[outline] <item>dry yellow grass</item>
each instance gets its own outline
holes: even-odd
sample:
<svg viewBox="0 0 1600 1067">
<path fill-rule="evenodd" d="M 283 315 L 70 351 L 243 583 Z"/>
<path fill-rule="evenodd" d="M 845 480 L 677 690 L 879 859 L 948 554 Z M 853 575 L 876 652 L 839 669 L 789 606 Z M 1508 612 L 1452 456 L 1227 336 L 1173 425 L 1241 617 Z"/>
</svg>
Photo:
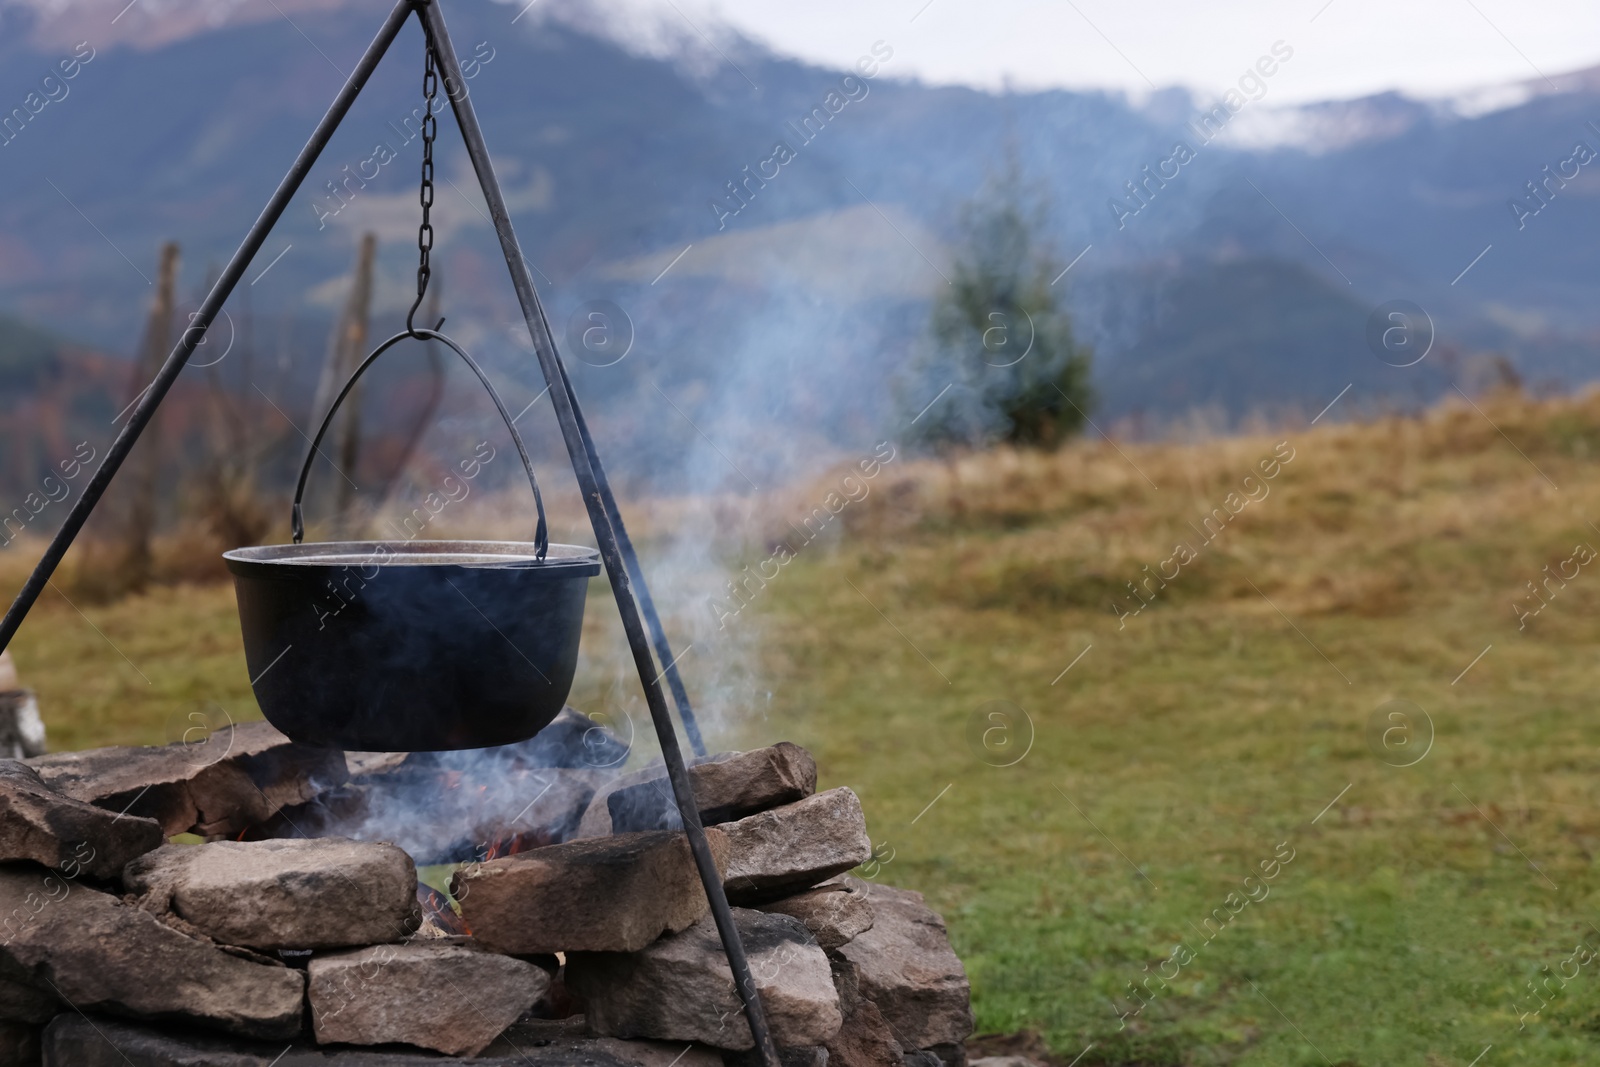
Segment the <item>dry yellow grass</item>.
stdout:
<svg viewBox="0 0 1600 1067">
<path fill-rule="evenodd" d="M 929 566 L 903 566 L 908 590 L 934 601 L 978 607 L 1080 607 L 1112 612 L 1111 604 L 1139 605 L 1126 583 L 1140 583 L 1182 543 L 1191 546 L 1205 566 L 1183 567 L 1176 580 L 1140 591 L 1155 594 L 1152 609 L 1201 597 L 1208 601 L 1261 600 L 1257 588 L 1290 615 L 1388 617 L 1459 594 L 1463 580 L 1497 598 L 1494 615 L 1514 620 L 1510 603 L 1545 566 L 1568 558 L 1576 541 L 1600 540 L 1600 480 L 1587 476 L 1600 449 L 1600 394 L 1546 402 L 1505 394 L 1370 424 L 1334 424 L 1184 445 L 1084 442 L 1052 454 L 1001 449 L 952 460 L 900 462 L 889 469 L 868 499 L 840 516 L 856 545 L 895 545 Z M 1295 456 L 1270 480 L 1256 465 L 1285 445 Z M 1206 518 L 1247 497 L 1246 478 L 1253 476 L 1257 495 L 1226 521 Z"/>
</svg>

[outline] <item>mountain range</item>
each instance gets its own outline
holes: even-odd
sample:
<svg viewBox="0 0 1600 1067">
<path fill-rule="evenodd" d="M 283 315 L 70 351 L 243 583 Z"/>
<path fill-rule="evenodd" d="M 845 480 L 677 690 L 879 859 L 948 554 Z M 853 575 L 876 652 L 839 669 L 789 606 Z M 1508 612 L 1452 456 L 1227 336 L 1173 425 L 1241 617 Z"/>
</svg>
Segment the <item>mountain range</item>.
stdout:
<svg viewBox="0 0 1600 1067">
<path fill-rule="evenodd" d="M 986 92 L 901 78 L 893 40 L 863 40 L 853 70 L 827 70 L 777 55 L 732 34 L 641 42 L 579 4 L 446 0 L 448 17 L 523 245 L 596 417 L 624 472 L 678 486 L 742 488 L 805 470 L 819 457 L 897 433 L 925 399 L 907 395 L 900 369 L 926 337 L 929 302 L 946 282 L 960 210 L 1011 155 L 1046 199 L 1063 296 L 1096 354 L 1097 425 L 1153 434 L 1198 409 L 1226 426 L 1258 413 L 1316 412 L 1340 393 L 1340 415 L 1421 404 L 1492 378 L 1563 390 L 1592 380 L 1600 307 L 1589 295 L 1600 206 L 1600 70 L 1486 90 L 1462 101 L 1419 101 L 1396 94 L 1305 107 L 1275 108 L 1268 74 L 1212 100 L 1169 89 L 1137 101 L 1112 92 Z M 73 346 L 127 355 L 138 340 L 160 241 L 180 241 L 191 304 L 240 238 L 374 32 L 384 4 L 303 0 L 267 8 L 219 5 L 204 19 L 144 6 L 0 6 L 0 310 Z M 307 408 L 331 314 L 343 299 L 359 234 L 379 236 L 376 333 L 396 329 L 414 293 L 422 42 L 414 26 L 403 33 L 230 304 L 230 334 L 279 351 L 275 401 L 297 419 Z M 461 143 L 447 114 L 439 120 L 436 265 L 449 326 L 502 376 L 518 409 L 542 389 Z M 1373 351 L 1369 320 L 1393 301 L 1410 302 L 1431 357 L 1402 368 Z M 1293 64 L 1293 48 L 1280 41 L 1262 55 L 1275 69 Z M 27 392 L 0 382 L 0 406 L 26 404 Z"/>
</svg>

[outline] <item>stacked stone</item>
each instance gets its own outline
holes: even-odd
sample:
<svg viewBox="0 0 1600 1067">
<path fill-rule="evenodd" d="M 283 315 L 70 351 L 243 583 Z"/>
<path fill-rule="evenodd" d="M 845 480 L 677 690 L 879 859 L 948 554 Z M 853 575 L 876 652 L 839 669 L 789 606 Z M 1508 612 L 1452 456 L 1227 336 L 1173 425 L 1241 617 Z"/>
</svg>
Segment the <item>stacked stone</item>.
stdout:
<svg viewBox="0 0 1600 1067">
<path fill-rule="evenodd" d="M 701 761 L 690 767 L 690 782 L 777 1042 L 788 1054 L 845 1067 L 911 1064 L 961 1066 L 963 1042 L 972 1029 L 967 978 L 940 919 L 917 894 L 841 876 L 869 860 L 872 849 L 859 799 L 848 787 L 816 793 L 816 764 L 802 748 L 783 742 L 773 747 Z M 585 1007 L 589 1031 L 609 1037 L 696 1043 L 738 1053 L 754 1047 L 716 929 L 678 823 L 669 783 L 660 770 L 624 777 L 596 794 L 579 823 L 581 839 L 460 869 L 452 887 L 476 939 L 487 947 L 514 954 L 562 953 L 566 961 L 557 977 Z"/>
<path fill-rule="evenodd" d="M 755 1062 L 750 1032 L 661 768 L 566 793 L 565 841 L 456 869 L 451 888 L 470 936 L 449 935 L 422 920 L 413 858 L 394 845 L 333 837 L 227 840 L 346 782 L 344 760 L 291 743 L 263 723 L 206 743 L 0 761 L 0 1062 L 44 1065 L 215 1064 L 225 1067 L 510 1063 L 707 1067 Z M 971 1022 L 967 980 L 940 920 L 916 894 L 843 876 L 871 856 L 859 798 L 847 787 L 816 793 L 816 765 L 803 748 L 784 743 L 698 762 L 690 769 L 692 788 L 785 1063 L 962 1067 Z M 163 843 L 178 832 L 213 838 L 202 844 Z"/>
</svg>

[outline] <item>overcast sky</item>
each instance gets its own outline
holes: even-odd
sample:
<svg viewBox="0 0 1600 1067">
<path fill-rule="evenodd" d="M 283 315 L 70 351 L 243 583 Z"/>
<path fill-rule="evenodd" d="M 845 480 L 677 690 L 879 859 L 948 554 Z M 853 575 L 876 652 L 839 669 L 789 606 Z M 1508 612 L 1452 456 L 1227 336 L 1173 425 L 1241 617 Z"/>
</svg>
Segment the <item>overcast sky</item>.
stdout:
<svg viewBox="0 0 1600 1067">
<path fill-rule="evenodd" d="M 1017 87 L 1112 87 L 1136 92 L 1178 84 L 1219 94 L 1278 39 L 1293 48 L 1293 58 L 1272 81 L 1271 98 L 1277 103 L 1356 97 L 1393 88 L 1428 97 L 1553 75 L 1600 64 L 1600 0 L 930 0 L 656 0 L 669 18 L 705 18 L 708 11 L 781 52 L 840 67 L 852 63 L 876 39 L 888 41 L 897 53 L 885 72 L 913 74 L 934 82 L 1000 87 L 1009 79 Z"/>
</svg>

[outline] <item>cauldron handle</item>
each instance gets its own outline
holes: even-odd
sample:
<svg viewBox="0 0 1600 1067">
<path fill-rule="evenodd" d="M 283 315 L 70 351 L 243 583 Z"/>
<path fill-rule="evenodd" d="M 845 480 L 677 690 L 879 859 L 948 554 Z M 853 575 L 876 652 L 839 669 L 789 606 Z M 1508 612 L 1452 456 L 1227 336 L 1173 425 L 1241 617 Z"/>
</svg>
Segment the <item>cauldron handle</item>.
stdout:
<svg viewBox="0 0 1600 1067">
<path fill-rule="evenodd" d="M 456 353 L 475 374 L 489 394 L 506 425 L 515 445 L 533 492 L 538 518 L 535 536 L 536 559 L 544 561 L 548 548 L 548 527 L 542 497 L 527 450 L 502 399 L 479 365 L 459 344 L 437 330 L 415 329 L 398 333 L 378 345 L 356 369 L 336 397 L 313 438 L 300 472 L 294 495 L 291 514 L 292 539 L 295 544 L 301 544 L 304 534 L 302 500 L 311 465 L 338 409 L 363 374 L 378 357 L 402 340 L 410 339 L 439 341 Z"/>
</svg>

